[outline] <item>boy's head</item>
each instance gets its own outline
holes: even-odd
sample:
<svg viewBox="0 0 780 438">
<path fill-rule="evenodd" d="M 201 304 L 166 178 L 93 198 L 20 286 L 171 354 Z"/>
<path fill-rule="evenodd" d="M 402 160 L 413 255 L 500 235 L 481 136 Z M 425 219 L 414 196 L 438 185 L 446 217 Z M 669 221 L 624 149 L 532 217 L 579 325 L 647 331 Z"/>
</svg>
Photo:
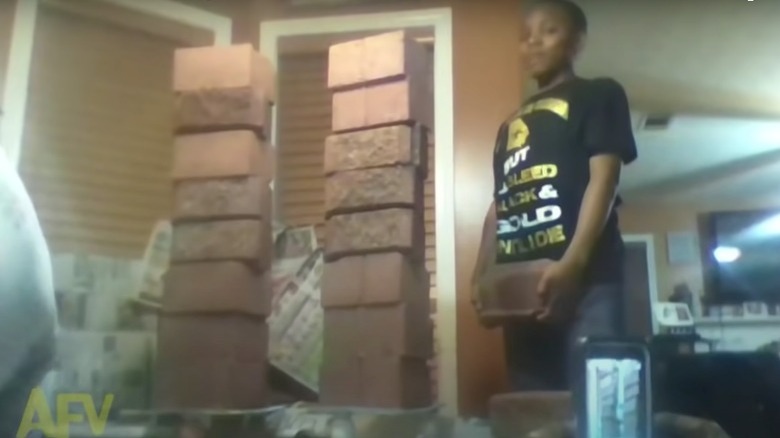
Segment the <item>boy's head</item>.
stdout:
<svg viewBox="0 0 780 438">
<path fill-rule="evenodd" d="M 570 67 L 582 47 L 587 30 L 587 20 L 582 9 L 570 0 L 538 0 L 532 4 L 525 15 L 525 20 L 521 43 L 527 67 L 535 79 L 557 73 Z"/>
</svg>

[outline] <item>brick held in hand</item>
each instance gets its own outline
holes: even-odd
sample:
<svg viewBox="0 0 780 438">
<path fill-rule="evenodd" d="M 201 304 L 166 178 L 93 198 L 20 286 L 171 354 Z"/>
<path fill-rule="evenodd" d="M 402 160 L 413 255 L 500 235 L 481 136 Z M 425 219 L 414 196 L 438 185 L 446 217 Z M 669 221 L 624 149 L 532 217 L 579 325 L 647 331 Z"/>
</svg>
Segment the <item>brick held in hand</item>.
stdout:
<svg viewBox="0 0 780 438">
<path fill-rule="evenodd" d="M 272 178 L 272 153 L 252 131 L 243 130 L 184 135 L 176 136 L 174 144 L 174 154 L 172 178 L 176 181 L 191 179 L 223 178 L 257 176 Z"/>
<path fill-rule="evenodd" d="M 413 77 L 407 79 L 373 85 L 363 88 L 333 93 L 332 130 L 337 133 L 397 124 L 410 124 L 418 123 L 429 129 L 433 127 L 433 95 L 424 80 Z"/>
<path fill-rule="evenodd" d="M 383 252 L 391 252 L 396 251 L 408 254 L 415 260 L 421 260 L 424 256 L 424 248 L 425 242 L 421 241 L 416 223 L 419 222 L 419 215 L 412 209 L 393 208 L 389 209 L 339 215 L 333 216 L 326 221 L 326 234 L 325 257 L 327 261 L 333 261 L 344 256 Z"/>
<path fill-rule="evenodd" d="M 426 68 L 431 68 L 426 48 L 411 38 L 403 31 L 396 31 L 338 44 L 331 46 L 329 52 L 328 85 L 330 89 L 341 89 L 363 84 L 398 79 L 403 79 L 411 75 L 424 75 Z"/>
<path fill-rule="evenodd" d="M 241 219 L 203 222 L 181 223 L 175 224 L 173 230 L 173 242 L 171 254 L 171 260 L 172 264 L 210 261 L 224 261 L 228 260 L 243 261 L 262 271 L 270 265 L 272 254 L 270 228 L 267 220 Z"/>
<path fill-rule="evenodd" d="M 324 170 L 326 175 L 330 175 L 336 172 L 392 166 L 412 165 L 418 168 L 421 178 L 424 179 L 428 167 L 427 158 L 427 129 L 420 126 L 395 125 L 367 130 L 328 136 L 325 143 Z"/>
<path fill-rule="evenodd" d="M 427 272 L 415 266 L 405 254 L 395 252 L 344 257 L 334 262 L 326 263 L 322 280 L 322 292 L 321 303 L 324 309 L 332 308 L 396 304 L 416 299 L 420 296 L 428 296 L 430 287 Z"/>
<path fill-rule="evenodd" d="M 275 100 L 275 80 L 273 70 L 269 61 L 254 51 L 250 44 L 225 47 L 210 47 L 181 49 L 176 52 L 174 66 L 175 124 L 177 132 L 195 132 L 242 128 L 263 132 L 268 125 L 270 112 L 269 107 Z"/>
<path fill-rule="evenodd" d="M 414 208 L 417 200 L 416 193 L 423 182 L 418 178 L 416 168 L 409 166 L 394 166 L 390 167 L 367 169 L 339 172 L 326 177 L 325 192 L 325 212 L 326 218 L 332 215 L 398 207 L 404 208 Z"/>
<path fill-rule="evenodd" d="M 217 313 L 228 312 L 260 316 L 269 315 L 271 310 L 272 283 L 268 272 L 259 273 L 243 262 L 228 261 L 224 262 L 205 262 L 171 266 L 165 275 L 165 287 L 162 306 L 165 313 L 172 314 L 209 312 Z"/>
<path fill-rule="evenodd" d="M 238 362 L 222 359 L 198 360 L 191 359 L 185 362 L 158 360 L 156 364 L 155 385 L 155 409 L 223 409 L 252 409 L 265 407 L 268 402 L 267 374 L 268 370 L 267 360 L 252 362 Z"/>
<path fill-rule="evenodd" d="M 492 265 L 481 279 L 479 283 L 483 314 L 490 317 L 495 316 L 518 317 L 529 316 L 544 309 L 544 305 L 539 299 L 537 291 L 538 284 L 544 269 L 551 263 L 550 259 L 534 261 L 500 264 Z"/>
<path fill-rule="evenodd" d="M 202 180 L 187 180 L 174 184 L 174 207 L 173 218 L 174 222 L 213 219 L 260 218 L 270 219 L 272 215 L 272 206 L 270 182 L 266 177 L 256 176 Z"/>
<path fill-rule="evenodd" d="M 426 359 L 398 356 L 391 356 L 387 357 L 368 357 L 363 360 L 361 372 L 363 383 L 363 406 L 377 408 L 389 408 L 412 409 L 429 407 L 434 403 L 433 396 L 433 387 L 429 367 Z"/>
</svg>

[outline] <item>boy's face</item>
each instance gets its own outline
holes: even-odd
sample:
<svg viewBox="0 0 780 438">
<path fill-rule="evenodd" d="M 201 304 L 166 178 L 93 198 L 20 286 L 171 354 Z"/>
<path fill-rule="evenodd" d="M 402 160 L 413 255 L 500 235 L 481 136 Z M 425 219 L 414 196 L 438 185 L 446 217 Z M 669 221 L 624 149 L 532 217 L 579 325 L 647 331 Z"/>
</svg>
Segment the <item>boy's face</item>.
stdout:
<svg viewBox="0 0 780 438">
<path fill-rule="evenodd" d="M 577 54 L 579 48 L 581 36 L 574 31 L 571 21 L 563 10 L 554 6 L 541 6 L 532 10 L 525 20 L 521 43 L 521 52 L 524 58 L 526 66 L 534 78 L 556 73 L 570 65 Z"/>
</svg>

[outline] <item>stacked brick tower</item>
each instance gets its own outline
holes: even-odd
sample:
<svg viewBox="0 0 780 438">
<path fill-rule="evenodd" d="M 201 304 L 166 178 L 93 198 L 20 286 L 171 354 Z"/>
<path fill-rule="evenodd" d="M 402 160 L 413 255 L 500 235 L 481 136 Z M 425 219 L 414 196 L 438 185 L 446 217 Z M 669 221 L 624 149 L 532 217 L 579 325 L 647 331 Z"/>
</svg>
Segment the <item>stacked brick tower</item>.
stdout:
<svg viewBox="0 0 780 438">
<path fill-rule="evenodd" d="M 324 167 L 326 178 L 326 219 L 325 266 L 322 294 L 324 313 L 324 349 L 320 392 L 322 404 L 391 408 L 416 408 L 432 405 L 432 386 L 427 362 L 433 355 L 433 328 L 430 318 L 429 277 L 425 267 L 425 246 L 423 186 L 427 169 L 427 133 L 432 123 L 433 101 L 430 79 L 430 65 L 424 48 L 402 32 L 394 32 L 332 46 L 330 50 L 328 86 L 333 92 L 333 134 L 326 139 Z"/>
<path fill-rule="evenodd" d="M 156 383 L 156 404 L 159 409 L 236 409 L 261 407 L 266 403 L 266 378 L 268 347 L 268 328 L 266 322 L 271 300 L 270 266 L 272 259 L 272 196 L 270 186 L 273 166 L 270 159 L 272 152 L 266 142 L 267 122 L 274 99 L 274 76 L 270 64 L 249 45 L 184 49 L 176 52 L 174 67 L 175 123 L 176 130 L 173 169 L 174 201 L 173 214 L 174 232 L 170 268 L 166 276 L 163 310 L 159 326 Z"/>
</svg>

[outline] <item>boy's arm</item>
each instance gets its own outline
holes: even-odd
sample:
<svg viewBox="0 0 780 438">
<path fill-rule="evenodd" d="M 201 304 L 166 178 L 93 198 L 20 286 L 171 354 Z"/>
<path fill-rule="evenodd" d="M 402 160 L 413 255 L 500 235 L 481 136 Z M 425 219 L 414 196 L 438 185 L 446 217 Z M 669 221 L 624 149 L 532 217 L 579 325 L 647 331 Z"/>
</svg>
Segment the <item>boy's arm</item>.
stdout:
<svg viewBox="0 0 780 438">
<path fill-rule="evenodd" d="M 472 292 L 472 303 L 479 307 L 478 287 L 477 286 L 481 278 L 492 263 L 492 258 L 495 258 L 496 246 L 496 220 L 495 202 L 491 202 L 485 216 L 477 259 L 473 273 L 471 282 Z"/>
<path fill-rule="evenodd" d="M 590 112 L 586 120 L 584 144 L 589 154 L 589 182 L 584 193 L 580 208 L 576 230 L 562 261 L 572 263 L 578 267 L 584 267 L 601 235 L 614 203 L 620 176 L 621 166 L 636 160 L 637 154 L 628 101 L 625 91 L 619 83 L 610 79 L 601 79 L 594 83 Z"/>
</svg>

